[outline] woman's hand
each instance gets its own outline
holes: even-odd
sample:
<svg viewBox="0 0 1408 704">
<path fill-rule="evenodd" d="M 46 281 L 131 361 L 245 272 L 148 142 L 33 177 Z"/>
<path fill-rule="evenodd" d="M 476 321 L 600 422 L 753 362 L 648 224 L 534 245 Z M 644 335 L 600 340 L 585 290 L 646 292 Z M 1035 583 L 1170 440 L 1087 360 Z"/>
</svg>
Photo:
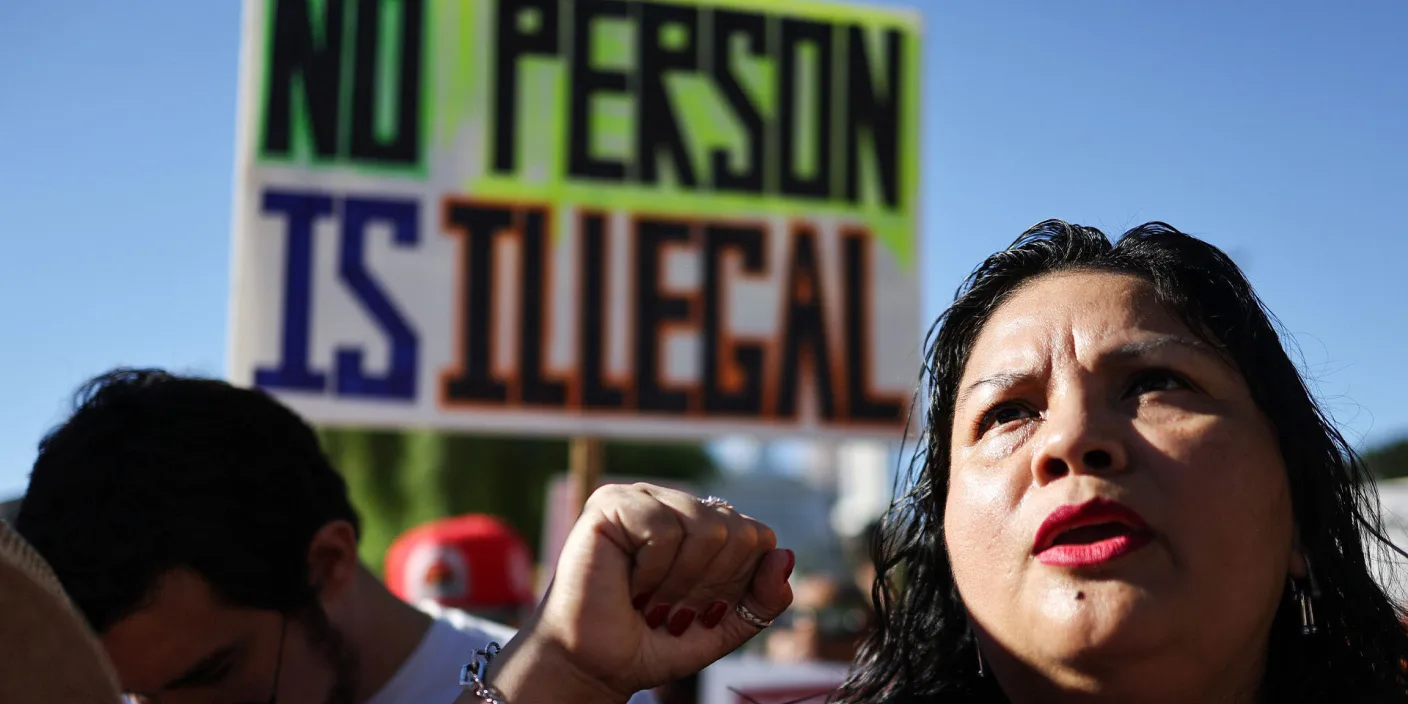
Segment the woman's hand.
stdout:
<svg viewBox="0 0 1408 704">
<path fill-rule="evenodd" d="M 780 615 L 792 601 L 788 581 L 794 562 L 792 552 L 775 549 L 776 539 L 770 528 L 727 507 L 708 506 L 690 494 L 644 484 L 602 487 L 589 499 L 562 552 L 553 583 L 537 613 L 490 667 L 491 683 L 501 690 L 511 704 L 625 702 L 633 693 L 697 671 L 734 650 L 763 630 L 735 608 L 739 607 L 765 621 Z"/>
</svg>

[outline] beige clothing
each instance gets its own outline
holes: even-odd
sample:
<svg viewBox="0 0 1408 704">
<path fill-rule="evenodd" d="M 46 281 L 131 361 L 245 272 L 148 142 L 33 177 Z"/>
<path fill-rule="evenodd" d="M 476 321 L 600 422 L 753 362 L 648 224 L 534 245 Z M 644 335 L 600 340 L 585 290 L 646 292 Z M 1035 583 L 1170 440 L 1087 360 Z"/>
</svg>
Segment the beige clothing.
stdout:
<svg viewBox="0 0 1408 704">
<path fill-rule="evenodd" d="M 67 597 L 46 562 L 10 527 L 0 520 L 0 640 L 4 654 L 0 659 L 0 701 L 9 704 L 51 704 L 55 702 L 78 704 L 118 704 L 121 699 L 116 677 L 97 639 Z"/>
</svg>

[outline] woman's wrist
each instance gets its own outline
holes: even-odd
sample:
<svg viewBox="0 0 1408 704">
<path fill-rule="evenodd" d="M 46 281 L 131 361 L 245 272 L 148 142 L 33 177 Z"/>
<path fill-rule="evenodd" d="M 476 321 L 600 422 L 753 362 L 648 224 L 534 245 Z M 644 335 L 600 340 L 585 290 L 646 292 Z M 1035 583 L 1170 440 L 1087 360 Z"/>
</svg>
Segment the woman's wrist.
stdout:
<svg viewBox="0 0 1408 704">
<path fill-rule="evenodd" d="M 625 704 L 630 695 L 616 692 L 596 678 L 582 672 L 567 654 L 566 649 L 536 637 L 531 632 L 521 631 L 499 654 L 488 667 L 486 682 L 501 693 L 507 704 Z"/>
</svg>

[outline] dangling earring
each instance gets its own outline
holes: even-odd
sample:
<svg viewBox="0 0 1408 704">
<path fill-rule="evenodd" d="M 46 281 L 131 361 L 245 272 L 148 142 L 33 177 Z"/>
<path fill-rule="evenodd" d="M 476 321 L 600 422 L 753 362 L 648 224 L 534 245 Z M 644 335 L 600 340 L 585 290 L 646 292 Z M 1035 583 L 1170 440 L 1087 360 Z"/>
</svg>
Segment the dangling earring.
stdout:
<svg viewBox="0 0 1408 704">
<path fill-rule="evenodd" d="M 974 646 L 977 662 L 977 673 L 980 678 L 987 676 L 979 642 L 969 625 L 968 630 L 968 636 Z"/>
<path fill-rule="evenodd" d="M 1297 598 L 1301 612 L 1302 630 L 1302 635 L 1314 635 L 1317 631 L 1313 608 L 1313 600 L 1306 591 L 1302 590 L 1297 593 Z"/>
<path fill-rule="evenodd" d="M 1302 630 L 1302 635 L 1315 635 L 1318 631 L 1314 611 L 1314 598 L 1319 596 L 1320 590 L 1314 574 L 1309 556 L 1302 556 L 1306 565 L 1308 588 L 1291 580 L 1292 591 L 1300 611 Z"/>
</svg>

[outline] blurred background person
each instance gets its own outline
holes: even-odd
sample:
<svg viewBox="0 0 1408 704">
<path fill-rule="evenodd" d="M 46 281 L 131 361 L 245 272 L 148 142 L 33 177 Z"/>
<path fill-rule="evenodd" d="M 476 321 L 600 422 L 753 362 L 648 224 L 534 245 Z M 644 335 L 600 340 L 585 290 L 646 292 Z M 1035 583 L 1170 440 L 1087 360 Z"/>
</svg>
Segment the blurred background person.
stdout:
<svg viewBox="0 0 1408 704">
<path fill-rule="evenodd" d="M 868 634 L 873 622 L 873 613 L 867 596 L 850 581 L 823 575 L 812 575 L 793 582 L 794 598 L 792 607 L 777 620 L 766 636 L 766 656 L 774 662 L 850 662 L 854 660 L 859 643 Z"/>
<path fill-rule="evenodd" d="M 841 543 L 844 564 L 850 571 L 834 577 L 823 573 L 806 576 L 797 581 L 793 606 L 778 620 L 765 642 L 765 656 L 776 662 L 852 662 L 860 643 L 874 626 L 874 609 L 871 593 L 875 575 L 873 545 L 879 525 L 878 521 L 871 521 L 858 534 L 844 538 Z"/>
</svg>

